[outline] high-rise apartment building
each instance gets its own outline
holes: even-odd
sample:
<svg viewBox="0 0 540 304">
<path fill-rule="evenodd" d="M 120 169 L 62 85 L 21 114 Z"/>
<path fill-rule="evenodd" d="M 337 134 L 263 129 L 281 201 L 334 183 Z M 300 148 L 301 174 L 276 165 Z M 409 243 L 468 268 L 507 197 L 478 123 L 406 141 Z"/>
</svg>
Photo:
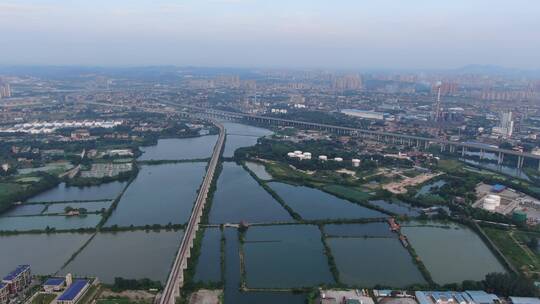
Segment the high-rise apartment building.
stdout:
<svg viewBox="0 0 540 304">
<path fill-rule="evenodd" d="M 11 89 L 9 83 L 3 82 L 1 79 L 0 81 L 0 98 L 6 98 L 11 97 Z"/>
<path fill-rule="evenodd" d="M 509 138 L 512 136 L 514 128 L 514 124 L 512 111 L 507 111 L 509 112 L 502 112 L 500 118 L 500 125 L 496 127 L 493 128 L 493 133 L 495 133 L 503 136 L 504 137 Z"/>
</svg>

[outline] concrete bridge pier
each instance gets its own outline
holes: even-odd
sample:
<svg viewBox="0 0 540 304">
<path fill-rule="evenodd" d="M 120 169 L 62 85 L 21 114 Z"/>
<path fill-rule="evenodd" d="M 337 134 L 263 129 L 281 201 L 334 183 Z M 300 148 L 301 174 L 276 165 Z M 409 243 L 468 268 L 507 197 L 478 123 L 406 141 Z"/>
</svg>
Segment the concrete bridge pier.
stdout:
<svg viewBox="0 0 540 304">
<path fill-rule="evenodd" d="M 501 152 L 498 153 L 498 158 L 497 163 L 499 166 L 502 165 L 502 164 L 504 160 L 504 154 Z"/>
<path fill-rule="evenodd" d="M 462 157 L 465 157 L 465 154 L 467 150 L 465 146 L 463 146 L 462 149 Z"/>
<path fill-rule="evenodd" d="M 523 167 L 524 160 L 523 156 L 518 156 L 517 168 L 520 169 Z"/>
</svg>

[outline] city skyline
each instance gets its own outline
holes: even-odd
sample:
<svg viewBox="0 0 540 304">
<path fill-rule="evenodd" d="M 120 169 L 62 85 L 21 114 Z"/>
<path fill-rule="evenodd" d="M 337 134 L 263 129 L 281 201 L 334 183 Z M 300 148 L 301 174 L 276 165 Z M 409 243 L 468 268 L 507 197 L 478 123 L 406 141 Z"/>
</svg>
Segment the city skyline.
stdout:
<svg viewBox="0 0 540 304">
<path fill-rule="evenodd" d="M 254 0 L 156 1 L 116 1 L 112 4 L 102 0 L 93 2 L 52 0 L 40 1 L 25 0 L 21 1 L 0 1 L 0 25 L 3 29 L 3 49 L 0 58 L 1 65 L 89 65 L 112 66 L 166 65 L 315 68 L 350 68 L 440 69 L 456 68 L 470 64 L 495 65 L 524 69 L 540 69 L 540 35 L 537 14 L 540 4 L 526 0 L 509 3 L 505 1 L 455 1 L 444 3 L 416 0 L 404 4 L 393 1 L 345 1 L 338 4 L 323 1 L 267 2 Z"/>
</svg>

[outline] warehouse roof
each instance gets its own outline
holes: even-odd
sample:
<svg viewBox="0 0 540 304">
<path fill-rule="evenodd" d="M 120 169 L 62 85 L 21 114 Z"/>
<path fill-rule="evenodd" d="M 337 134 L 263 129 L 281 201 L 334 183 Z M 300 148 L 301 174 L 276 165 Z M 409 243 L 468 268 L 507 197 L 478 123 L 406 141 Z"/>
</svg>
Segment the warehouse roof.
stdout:
<svg viewBox="0 0 540 304">
<path fill-rule="evenodd" d="M 511 302 L 514 304 L 540 304 L 540 300 L 539 298 L 527 297 L 510 297 Z"/>
<path fill-rule="evenodd" d="M 489 294 L 484 291 L 466 291 L 466 292 L 472 299 L 475 303 L 480 304 L 490 304 L 496 302 L 494 301 L 499 301 L 499 299 L 496 295 L 492 294 Z"/>
<path fill-rule="evenodd" d="M 89 283 L 87 280 L 81 280 L 83 279 L 79 280 L 75 280 L 65 291 L 57 300 L 58 301 L 71 301 L 75 299 L 80 293 Z"/>
</svg>

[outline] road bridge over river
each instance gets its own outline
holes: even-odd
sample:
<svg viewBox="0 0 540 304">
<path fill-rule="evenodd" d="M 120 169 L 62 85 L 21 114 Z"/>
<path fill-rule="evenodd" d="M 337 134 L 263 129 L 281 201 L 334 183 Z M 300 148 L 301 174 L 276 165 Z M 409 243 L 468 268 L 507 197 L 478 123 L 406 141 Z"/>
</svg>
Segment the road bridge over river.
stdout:
<svg viewBox="0 0 540 304">
<path fill-rule="evenodd" d="M 207 171 L 197 196 L 191 215 L 187 224 L 186 229 L 169 275 L 164 289 L 159 300 L 159 304 L 174 304 L 180 293 L 180 289 L 183 284 L 184 277 L 184 271 L 187 267 L 187 261 L 190 256 L 194 240 L 196 236 L 207 199 L 209 190 L 221 155 L 225 139 L 225 131 L 223 125 L 214 122 L 219 129 L 219 137 L 214 147 L 211 159 L 208 164 Z"/>
</svg>

